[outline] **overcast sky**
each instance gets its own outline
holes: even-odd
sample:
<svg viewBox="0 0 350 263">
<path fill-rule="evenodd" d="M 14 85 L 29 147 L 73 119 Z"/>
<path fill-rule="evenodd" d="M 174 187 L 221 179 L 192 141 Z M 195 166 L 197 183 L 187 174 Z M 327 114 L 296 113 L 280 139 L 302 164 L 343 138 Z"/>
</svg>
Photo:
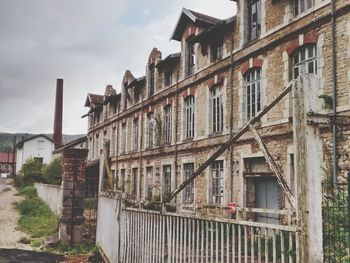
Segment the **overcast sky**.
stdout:
<svg viewBox="0 0 350 263">
<path fill-rule="evenodd" d="M 163 59 L 170 53 L 180 51 L 179 42 L 169 40 L 183 6 L 184 7 L 220 18 L 227 18 L 235 14 L 235 4 L 228 0 L 150 0 L 146 1 L 126 0 L 0 0 L 0 132 L 52 133 L 53 125 L 55 87 L 57 78 L 64 78 L 64 100 L 63 133 L 68 134 L 86 133 L 87 120 L 80 117 L 89 110 L 83 107 L 87 92 L 103 94 L 106 85 L 111 84 L 119 91 L 122 77 L 126 69 L 130 69 L 136 78 L 144 74 L 147 59 L 152 48 L 156 47 L 162 51 Z"/>
</svg>

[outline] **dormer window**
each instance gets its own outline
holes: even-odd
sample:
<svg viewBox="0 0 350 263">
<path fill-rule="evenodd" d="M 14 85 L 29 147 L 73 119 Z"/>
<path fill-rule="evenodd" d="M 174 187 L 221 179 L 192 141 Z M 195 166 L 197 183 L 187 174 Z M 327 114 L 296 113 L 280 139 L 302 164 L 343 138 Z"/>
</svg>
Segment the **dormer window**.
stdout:
<svg viewBox="0 0 350 263">
<path fill-rule="evenodd" d="M 196 61 L 195 48 L 195 43 L 187 42 L 187 76 L 188 76 L 194 73 L 195 65 Z"/>
<path fill-rule="evenodd" d="M 151 64 L 149 67 L 149 96 L 152 96 L 154 94 L 155 88 L 155 68 L 154 64 Z"/>
<path fill-rule="evenodd" d="M 164 73 L 164 78 L 165 86 L 171 86 L 172 84 L 172 72 L 169 71 Z"/>
<path fill-rule="evenodd" d="M 249 33 L 248 40 L 250 41 L 255 39 L 259 37 L 261 32 L 261 0 L 248 0 L 248 15 Z"/>
<path fill-rule="evenodd" d="M 211 44 L 210 50 L 211 52 L 211 62 L 214 62 L 221 59 L 223 56 L 223 42 L 222 40 L 218 40 Z"/>
</svg>

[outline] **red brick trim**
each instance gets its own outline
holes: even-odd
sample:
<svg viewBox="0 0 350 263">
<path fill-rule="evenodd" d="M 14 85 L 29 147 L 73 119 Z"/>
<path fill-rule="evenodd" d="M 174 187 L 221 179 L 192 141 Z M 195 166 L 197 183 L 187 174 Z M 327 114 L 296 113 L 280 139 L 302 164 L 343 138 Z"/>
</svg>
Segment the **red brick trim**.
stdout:
<svg viewBox="0 0 350 263">
<path fill-rule="evenodd" d="M 194 87 L 190 88 L 189 88 L 182 92 L 182 94 L 181 94 L 184 99 L 187 97 L 192 95 L 193 96 L 194 96 L 196 92 L 196 88 Z"/>
<path fill-rule="evenodd" d="M 215 75 L 214 77 L 208 80 L 206 84 L 207 84 L 208 88 L 211 89 L 216 87 L 222 85 L 224 81 L 224 77 L 220 76 L 217 76 L 217 79 L 215 83 Z"/>
<path fill-rule="evenodd" d="M 161 104 L 163 107 L 163 108 L 169 105 L 172 105 L 174 99 L 172 98 L 167 98 L 161 102 Z"/>
<path fill-rule="evenodd" d="M 196 31 L 196 27 L 192 25 L 188 27 L 184 30 L 183 37 L 183 38 L 187 40 L 191 35 L 195 35 Z"/>
<path fill-rule="evenodd" d="M 304 45 L 307 44 L 316 44 L 318 40 L 319 36 L 319 32 L 315 32 L 311 31 L 313 32 L 307 32 L 304 36 L 304 42 L 303 40 Z M 290 56 L 294 51 L 300 47 L 299 40 L 299 38 L 294 38 L 296 39 L 291 40 L 288 45 L 286 49 L 287 54 Z"/>
<path fill-rule="evenodd" d="M 245 75 L 249 69 L 250 70 L 252 68 L 261 67 L 262 67 L 263 63 L 263 60 L 258 58 L 253 58 L 253 65 L 254 66 L 250 67 L 250 65 L 249 61 L 244 63 L 241 67 L 242 76 L 243 75 Z"/>
</svg>

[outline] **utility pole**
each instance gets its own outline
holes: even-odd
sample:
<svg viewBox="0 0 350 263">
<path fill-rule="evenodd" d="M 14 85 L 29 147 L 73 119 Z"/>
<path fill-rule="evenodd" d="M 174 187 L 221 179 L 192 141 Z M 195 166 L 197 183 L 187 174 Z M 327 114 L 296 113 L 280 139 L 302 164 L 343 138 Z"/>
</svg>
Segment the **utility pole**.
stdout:
<svg viewBox="0 0 350 263">
<path fill-rule="evenodd" d="M 16 167 L 15 163 L 16 151 L 16 134 L 13 139 L 13 148 L 12 163 L 12 177 L 14 178 L 16 177 L 16 173 L 15 171 Z"/>
</svg>

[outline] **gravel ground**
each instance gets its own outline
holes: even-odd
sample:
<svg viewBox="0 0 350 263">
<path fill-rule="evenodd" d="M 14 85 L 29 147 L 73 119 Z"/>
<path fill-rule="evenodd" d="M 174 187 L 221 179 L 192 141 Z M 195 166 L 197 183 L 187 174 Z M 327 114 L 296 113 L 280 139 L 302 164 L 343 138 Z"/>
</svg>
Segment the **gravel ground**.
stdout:
<svg viewBox="0 0 350 263">
<path fill-rule="evenodd" d="M 17 248 L 21 249 L 32 250 L 31 245 L 19 243 L 19 241 L 21 238 L 26 236 L 26 234 L 17 230 L 16 231 L 17 222 L 19 218 L 19 213 L 14 209 L 12 204 L 13 202 L 22 200 L 22 196 L 15 196 L 17 191 L 12 185 L 7 185 L 12 191 L 4 191 L 0 192 L 0 248 Z M 1 180 L 0 184 L 4 185 L 6 183 Z"/>
</svg>

